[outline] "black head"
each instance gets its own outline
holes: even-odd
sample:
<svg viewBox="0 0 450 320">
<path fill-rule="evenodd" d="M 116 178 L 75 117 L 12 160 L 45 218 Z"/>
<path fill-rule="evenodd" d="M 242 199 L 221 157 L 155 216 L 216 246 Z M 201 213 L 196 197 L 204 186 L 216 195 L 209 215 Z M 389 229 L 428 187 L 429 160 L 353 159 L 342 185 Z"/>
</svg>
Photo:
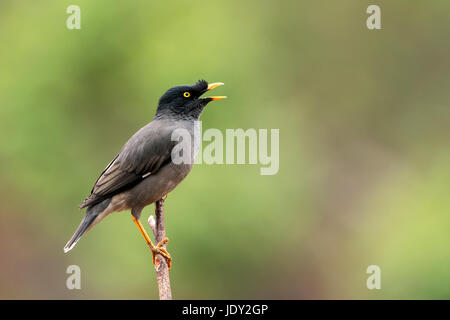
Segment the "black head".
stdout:
<svg viewBox="0 0 450 320">
<path fill-rule="evenodd" d="M 193 85 L 183 85 L 174 87 L 170 89 L 160 98 L 155 118 L 195 119 L 198 119 L 204 108 L 209 102 L 222 99 L 227 97 L 200 97 L 206 92 L 218 86 L 224 85 L 221 83 L 217 83 L 209 84 L 204 80 L 200 80 Z"/>
</svg>

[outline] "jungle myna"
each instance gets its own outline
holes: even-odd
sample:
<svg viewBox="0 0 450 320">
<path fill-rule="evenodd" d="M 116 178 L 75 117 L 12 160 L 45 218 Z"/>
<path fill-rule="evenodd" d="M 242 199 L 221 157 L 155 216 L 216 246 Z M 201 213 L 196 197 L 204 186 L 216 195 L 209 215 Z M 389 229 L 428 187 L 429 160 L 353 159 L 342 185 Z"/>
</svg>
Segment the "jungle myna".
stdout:
<svg viewBox="0 0 450 320">
<path fill-rule="evenodd" d="M 131 137 L 105 169 L 95 183 L 90 195 L 79 207 L 87 209 L 84 218 L 72 237 L 64 248 L 65 253 L 70 251 L 75 245 L 83 234 L 111 213 L 130 209 L 133 220 L 144 237 L 152 252 L 154 262 L 155 254 L 161 254 L 168 260 L 169 266 L 171 259 L 169 253 L 159 244 L 155 246 L 145 231 L 139 220 L 143 208 L 163 198 L 171 191 L 187 176 L 191 169 L 193 161 L 180 163 L 172 160 L 172 151 L 178 142 L 173 137 L 175 130 L 183 130 L 189 133 L 192 147 L 192 159 L 195 155 L 195 146 L 199 146 L 200 134 L 193 134 L 198 129 L 198 120 L 205 107 L 209 102 L 226 97 L 200 97 L 207 91 L 224 84 L 216 83 L 209 84 L 203 79 L 192 85 L 184 85 L 171 88 L 160 98 L 154 119 Z M 167 238 L 160 242 L 167 242 Z"/>
</svg>

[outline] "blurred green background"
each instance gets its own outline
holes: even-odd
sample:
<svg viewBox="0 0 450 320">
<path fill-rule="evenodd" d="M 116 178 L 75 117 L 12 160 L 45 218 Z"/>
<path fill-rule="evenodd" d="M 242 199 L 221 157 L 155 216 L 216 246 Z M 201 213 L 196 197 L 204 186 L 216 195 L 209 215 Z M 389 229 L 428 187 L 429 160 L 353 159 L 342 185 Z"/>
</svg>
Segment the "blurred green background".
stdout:
<svg viewBox="0 0 450 320">
<path fill-rule="evenodd" d="M 280 170 L 275 176 L 260 176 L 259 165 L 197 165 L 184 182 L 166 200 L 166 229 L 171 242 L 168 248 L 175 261 L 170 275 L 175 299 L 271 298 L 275 299 L 450 298 L 450 109 L 450 3 L 446 1 L 362 1 L 358 0 L 258 1 L 123 1 L 40 1 L 0 0 L 0 298 L 123 299 L 153 299 L 158 297 L 151 255 L 127 212 L 113 214 L 89 232 L 68 255 L 62 249 L 84 215 L 76 208 L 89 193 L 96 178 L 130 136 L 153 118 L 157 101 L 165 90 L 175 85 L 193 83 L 200 78 L 227 83 L 214 93 L 230 97 L 227 101 L 210 104 L 202 116 L 203 128 L 280 128 Z M 371 31 L 366 28 L 366 7 L 371 4 L 381 5 L 382 30 Z M 73 264 L 81 266 L 82 290 L 66 289 L 66 267 Z M 81 30 L 66 29 L 66 9 L 71 3 L 81 6 Z M 381 268 L 381 290 L 366 289 L 366 268 L 373 263 Z M 154 211 L 152 205 L 144 210 L 143 221 Z"/>
</svg>

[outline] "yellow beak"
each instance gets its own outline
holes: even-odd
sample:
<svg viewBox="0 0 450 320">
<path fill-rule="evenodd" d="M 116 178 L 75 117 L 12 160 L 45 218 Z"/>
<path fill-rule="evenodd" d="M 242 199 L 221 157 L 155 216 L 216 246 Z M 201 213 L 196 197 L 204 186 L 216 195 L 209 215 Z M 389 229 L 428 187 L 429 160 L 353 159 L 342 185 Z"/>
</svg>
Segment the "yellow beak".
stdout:
<svg viewBox="0 0 450 320">
<path fill-rule="evenodd" d="M 217 83 L 213 83 L 209 84 L 207 89 L 208 91 L 220 86 L 221 86 L 225 84 L 221 82 L 215 82 Z M 214 97 L 209 97 L 212 101 L 219 100 L 227 98 L 226 96 L 212 96 Z"/>
<path fill-rule="evenodd" d="M 219 86 L 223 86 L 225 84 L 221 82 L 215 82 L 217 83 L 213 83 L 209 84 L 207 89 L 208 91 L 213 89 Z"/>
<path fill-rule="evenodd" d="M 213 101 L 218 100 L 225 99 L 228 97 L 226 96 L 214 96 L 209 98 Z"/>
</svg>

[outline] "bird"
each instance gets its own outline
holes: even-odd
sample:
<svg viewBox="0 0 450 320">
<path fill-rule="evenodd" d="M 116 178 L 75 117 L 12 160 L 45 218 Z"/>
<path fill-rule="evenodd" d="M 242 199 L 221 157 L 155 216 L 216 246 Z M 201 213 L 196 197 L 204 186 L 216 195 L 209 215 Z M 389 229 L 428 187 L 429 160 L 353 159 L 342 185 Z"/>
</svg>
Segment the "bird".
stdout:
<svg viewBox="0 0 450 320">
<path fill-rule="evenodd" d="M 154 119 L 136 132 L 123 146 L 119 152 L 106 167 L 95 182 L 90 194 L 80 205 L 80 209 L 87 208 L 84 217 L 73 235 L 64 247 L 65 254 L 71 250 L 85 233 L 111 213 L 130 210 L 132 219 L 143 236 L 152 253 L 152 260 L 155 265 L 155 257 L 158 253 L 163 256 L 171 267 L 171 256 L 162 245 L 168 242 L 167 237 L 155 246 L 139 221 L 143 208 L 165 197 L 188 175 L 192 168 L 193 160 L 200 144 L 199 123 L 200 116 L 209 102 L 223 99 L 227 96 L 202 97 L 203 93 L 225 84 L 221 82 L 209 83 L 203 79 L 192 85 L 179 85 L 171 88 L 164 93 L 159 100 Z M 180 161 L 174 158 L 174 154 L 184 156 L 191 161 Z M 188 148 L 176 150 L 183 140 Z M 177 134 L 178 131 L 187 135 Z"/>
</svg>

